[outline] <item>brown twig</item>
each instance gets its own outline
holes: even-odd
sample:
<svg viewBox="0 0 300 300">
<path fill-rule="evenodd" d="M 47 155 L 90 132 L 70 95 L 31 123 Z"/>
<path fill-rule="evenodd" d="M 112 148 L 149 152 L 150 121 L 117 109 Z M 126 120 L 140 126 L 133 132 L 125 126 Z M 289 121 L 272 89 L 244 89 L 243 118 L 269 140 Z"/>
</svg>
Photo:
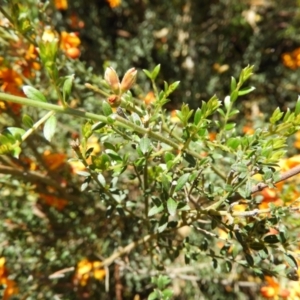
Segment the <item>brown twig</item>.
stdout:
<svg viewBox="0 0 300 300">
<path fill-rule="evenodd" d="M 103 265 L 107 266 L 113 263 L 115 259 L 124 255 L 128 253 L 135 248 L 140 245 L 156 238 L 159 234 L 153 234 L 151 235 L 147 235 L 139 240 L 134 242 L 132 242 L 125 247 L 119 250 L 114 253 L 109 257 L 103 261 Z M 232 215 L 236 217 L 245 217 L 254 216 L 258 214 L 271 212 L 269 209 L 258 210 L 256 209 L 252 211 L 240 212 L 234 212 Z M 276 183 L 286 180 L 300 173 L 300 165 L 293 168 L 286 172 L 282 173 L 279 179 Z M 264 183 L 260 183 L 251 188 L 251 193 L 253 194 L 264 189 L 269 186 Z M 226 215 L 229 213 L 224 211 L 225 212 L 220 212 L 220 215 Z M 299 208 L 291 208 L 291 211 L 297 211 Z M 177 229 L 183 225 L 180 222 L 176 228 Z"/>
<path fill-rule="evenodd" d="M 22 170 L 6 166 L 0 164 L 0 174 L 4 174 L 11 175 L 15 176 L 25 181 L 30 182 L 33 184 L 41 183 L 52 187 L 56 190 L 61 193 L 62 197 L 66 197 L 70 200 L 78 201 L 78 197 L 66 193 L 66 191 L 65 187 L 63 187 L 57 182 L 48 177 L 43 174 L 39 173 L 35 171 Z"/>
<path fill-rule="evenodd" d="M 299 174 L 300 172 L 300 165 L 297 166 L 281 174 L 280 178 L 274 183 L 280 183 L 278 182 L 284 181 L 294 176 Z M 259 183 L 253 187 L 252 186 L 251 193 L 252 194 L 253 194 L 257 192 L 261 191 L 267 187 L 268 187 L 268 184 L 263 183 Z"/>
</svg>

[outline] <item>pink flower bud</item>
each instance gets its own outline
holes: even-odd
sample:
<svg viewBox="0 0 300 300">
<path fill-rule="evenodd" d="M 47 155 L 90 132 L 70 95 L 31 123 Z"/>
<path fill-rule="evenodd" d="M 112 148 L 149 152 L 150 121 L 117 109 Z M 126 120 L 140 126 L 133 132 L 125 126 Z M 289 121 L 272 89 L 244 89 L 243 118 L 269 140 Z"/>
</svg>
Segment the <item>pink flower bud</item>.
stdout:
<svg viewBox="0 0 300 300">
<path fill-rule="evenodd" d="M 125 74 L 122 80 L 121 85 L 121 91 L 124 92 L 128 91 L 133 85 L 135 83 L 137 74 L 137 70 L 134 68 L 130 68 Z"/>
<path fill-rule="evenodd" d="M 121 101 L 120 97 L 116 95 L 112 95 L 110 96 L 109 96 L 107 100 L 111 107 L 118 107 L 120 105 Z"/>
<path fill-rule="evenodd" d="M 116 72 L 112 67 L 108 67 L 105 72 L 104 79 L 105 77 L 106 82 L 107 82 L 114 93 L 119 94 L 120 90 L 120 83 L 119 78 Z"/>
</svg>

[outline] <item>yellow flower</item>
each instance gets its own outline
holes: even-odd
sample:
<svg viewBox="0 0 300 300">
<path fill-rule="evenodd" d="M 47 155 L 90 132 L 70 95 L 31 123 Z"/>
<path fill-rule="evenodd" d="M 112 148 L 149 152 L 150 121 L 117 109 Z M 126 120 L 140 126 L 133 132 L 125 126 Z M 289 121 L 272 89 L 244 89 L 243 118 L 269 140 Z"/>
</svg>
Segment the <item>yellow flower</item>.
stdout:
<svg viewBox="0 0 300 300">
<path fill-rule="evenodd" d="M 117 7 L 121 4 L 121 0 L 107 0 L 107 2 L 108 2 L 110 7 L 113 8 Z"/>
<path fill-rule="evenodd" d="M 78 48 L 81 42 L 78 36 L 74 33 L 68 33 L 64 31 L 60 33 L 62 34 L 61 35 L 60 48 L 64 51 L 67 56 L 74 59 L 79 57 L 80 55 L 80 51 Z"/>
<path fill-rule="evenodd" d="M 103 280 L 105 277 L 105 271 L 102 267 L 102 265 L 101 261 L 90 261 L 86 258 L 85 258 L 78 262 L 76 271 L 74 277 L 74 283 L 77 284 L 79 283 L 82 286 L 86 286 L 87 282 L 90 277 L 94 277 L 97 280 Z"/>
<path fill-rule="evenodd" d="M 55 0 L 54 3 L 54 4 L 56 8 L 56 9 L 61 10 L 67 10 L 68 6 L 68 1 L 66 0 Z"/>
</svg>

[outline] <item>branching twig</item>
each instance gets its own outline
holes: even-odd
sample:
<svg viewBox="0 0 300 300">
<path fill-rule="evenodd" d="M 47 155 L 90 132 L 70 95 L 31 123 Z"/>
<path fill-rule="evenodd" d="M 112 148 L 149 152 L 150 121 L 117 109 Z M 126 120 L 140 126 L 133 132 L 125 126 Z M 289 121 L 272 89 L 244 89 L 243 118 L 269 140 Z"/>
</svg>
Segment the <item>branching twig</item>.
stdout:
<svg viewBox="0 0 300 300">
<path fill-rule="evenodd" d="M 299 174 L 300 172 L 300 165 L 297 166 L 281 174 L 279 180 L 276 181 L 275 184 L 288 179 Z M 268 187 L 268 184 L 262 183 L 258 183 L 258 184 L 251 188 L 251 194 L 253 194 L 264 189 Z"/>
</svg>

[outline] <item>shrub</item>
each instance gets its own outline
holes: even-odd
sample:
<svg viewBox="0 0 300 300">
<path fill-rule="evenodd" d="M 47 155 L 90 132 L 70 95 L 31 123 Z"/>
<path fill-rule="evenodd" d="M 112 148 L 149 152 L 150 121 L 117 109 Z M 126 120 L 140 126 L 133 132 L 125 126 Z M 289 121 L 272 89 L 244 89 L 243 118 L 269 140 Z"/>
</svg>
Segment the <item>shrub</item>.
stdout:
<svg viewBox="0 0 300 300">
<path fill-rule="evenodd" d="M 283 297 L 287 295 L 288 280 L 297 281 L 299 186 L 293 176 L 299 173 L 299 157 L 285 158 L 289 137 L 300 129 L 300 101 L 296 102 L 293 111 L 276 109 L 267 120 L 258 116 L 251 127 L 241 126 L 239 122 L 243 117 L 237 109 L 237 101 L 255 90 L 249 83 L 254 66 L 244 67 L 238 78 L 232 77 L 228 88 L 229 94 L 222 101 L 215 95 L 203 102 L 194 110 L 182 103 L 181 109 L 171 112 L 165 109 L 180 82 L 156 84 L 162 69 L 160 65 L 142 72 L 150 84 L 138 86 L 142 71 L 132 68 L 128 69 L 121 80 L 114 68 L 107 67 L 103 76 L 98 76 L 77 59 L 80 41 L 75 34 L 57 32 L 44 26 L 47 19 L 43 14 L 46 8 L 30 9 L 26 6 L 11 3 L 6 10 L 0 8 L 4 16 L 2 30 L 8 55 L 3 58 L 0 73 L 3 82 L 0 94 L 3 130 L 0 136 L 1 210 L 2 219 L 0 240 L 3 247 L 0 260 L 0 279 L 4 287 L 3 298 L 53 299 L 62 297 L 66 299 L 130 299 L 134 297 L 142 299 L 191 299 L 198 298 L 221 299 L 257 297 L 264 279 L 268 282 L 261 290 L 262 296 L 278 295 Z M 290 293 L 299 293 L 295 287 Z"/>
</svg>

